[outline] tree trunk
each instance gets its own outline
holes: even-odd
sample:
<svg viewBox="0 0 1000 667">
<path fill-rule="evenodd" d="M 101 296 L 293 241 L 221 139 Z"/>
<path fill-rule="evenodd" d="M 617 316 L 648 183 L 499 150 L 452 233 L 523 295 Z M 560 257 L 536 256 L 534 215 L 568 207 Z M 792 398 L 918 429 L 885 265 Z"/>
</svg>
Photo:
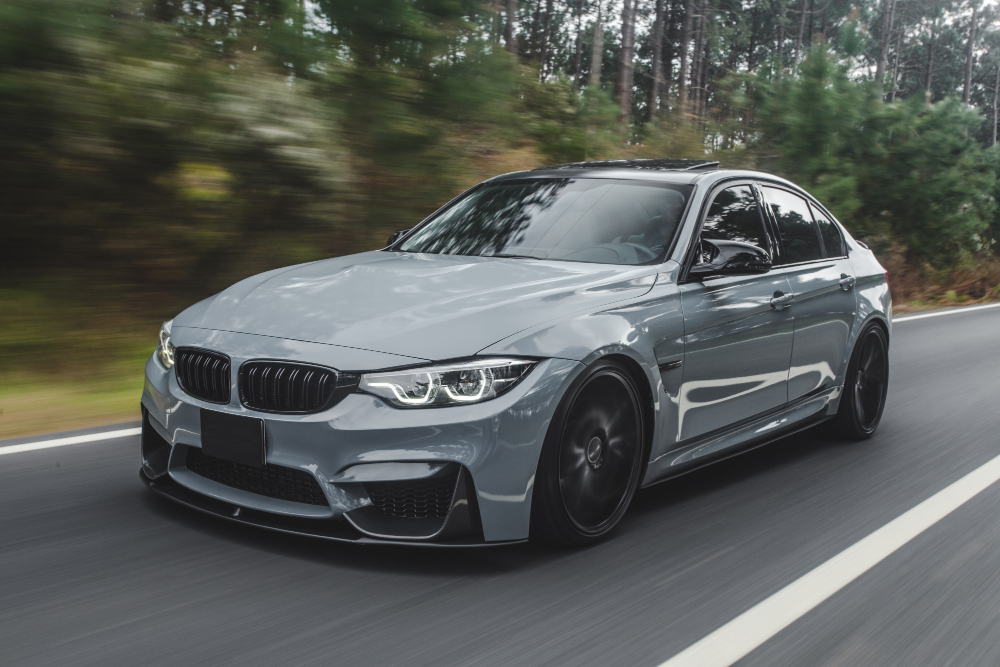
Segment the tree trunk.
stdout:
<svg viewBox="0 0 1000 667">
<path fill-rule="evenodd" d="M 541 44 L 539 56 L 539 64 L 540 62 L 539 75 L 543 80 L 547 71 L 547 67 L 549 56 L 549 50 L 551 31 L 551 22 L 553 11 L 553 0 L 546 0 L 546 5 L 544 21 L 541 39 Z"/>
<path fill-rule="evenodd" d="M 930 39 L 928 43 L 927 58 L 925 75 L 926 85 L 926 91 L 927 101 L 930 102 L 930 98 L 932 94 L 931 83 L 932 83 L 933 65 L 934 46 L 936 26 L 936 20 L 932 29 Z"/>
<path fill-rule="evenodd" d="M 710 23 L 714 14 L 716 0 L 706 0 L 703 12 L 701 35 L 703 46 L 703 59 L 699 71 L 699 93 L 698 97 L 699 103 L 698 113 L 699 117 L 704 117 L 707 111 L 708 82 L 709 72 L 711 64 L 711 29 L 714 23 Z"/>
<path fill-rule="evenodd" d="M 890 42 L 895 4 L 895 0 L 883 0 L 883 10 L 881 26 L 881 30 L 879 38 L 879 51 L 875 78 L 878 83 L 882 82 L 888 61 L 888 54 Z"/>
<path fill-rule="evenodd" d="M 622 120 L 627 122 L 631 112 L 632 83 L 633 79 L 634 36 L 635 16 L 634 0 L 624 0 L 622 14 L 622 45 L 619 72 L 616 87 L 616 96 L 620 104 Z"/>
<path fill-rule="evenodd" d="M 655 17 L 651 36 L 652 44 L 652 58 L 651 69 L 652 79 L 647 106 L 647 119 L 652 120 L 655 116 L 658 109 L 658 101 L 663 80 L 661 63 L 663 42 L 664 6 L 664 0 L 656 0 L 655 9 Z"/>
<path fill-rule="evenodd" d="M 792 59 L 793 63 L 797 62 L 802 45 L 804 33 L 806 13 L 806 0 L 801 0 L 801 11 L 800 22 L 794 49 Z"/>
<path fill-rule="evenodd" d="M 600 87 L 603 59 L 603 39 L 604 35 L 602 23 L 602 11 L 601 0 L 599 0 L 597 16 L 594 24 L 592 49 L 590 78 L 589 85 L 593 87 Z"/>
<path fill-rule="evenodd" d="M 895 48 L 893 69 L 892 72 L 890 95 L 889 101 L 894 103 L 899 75 L 899 70 L 900 50 L 903 33 L 903 29 L 901 27 L 897 32 L 897 40 Z"/>
<path fill-rule="evenodd" d="M 684 0 L 684 17 L 681 44 L 680 45 L 680 57 L 678 79 L 678 111 L 680 119 L 683 120 L 687 112 L 687 101 L 688 93 L 686 83 L 686 76 L 688 64 L 688 53 L 692 30 L 693 8 L 692 0 Z"/>
<path fill-rule="evenodd" d="M 815 0 L 809 0 L 809 8 L 807 33 L 807 38 L 805 44 L 805 49 L 808 50 L 813 42 L 814 7 Z"/>
<path fill-rule="evenodd" d="M 993 119 L 992 142 L 992 146 L 997 146 L 997 128 L 1000 123 L 1000 117 L 998 117 L 998 98 L 1000 98 L 1000 64 L 998 64 L 995 82 L 993 100 Z"/>
<path fill-rule="evenodd" d="M 539 44 L 539 29 L 541 21 L 541 6 L 542 0 L 536 0 L 535 9 L 532 20 L 529 39 L 526 56 L 531 59 L 538 60 Z"/>
<path fill-rule="evenodd" d="M 516 56 L 518 51 L 514 31 L 514 23 L 516 18 L 517 8 L 517 0 L 506 0 L 506 15 L 505 34 L 506 48 L 512 55 Z"/>
<path fill-rule="evenodd" d="M 699 115 L 701 89 L 700 91 L 703 41 L 705 18 L 705 7 L 703 3 L 699 8 L 696 25 L 694 39 L 695 44 L 693 52 L 690 76 L 690 82 L 691 92 L 690 91 L 691 102 L 690 106 L 695 116 Z M 702 0 L 704 4 L 708 0 Z"/>
<path fill-rule="evenodd" d="M 783 0 L 779 0 L 780 9 L 778 19 L 778 25 L 777 46 L 776 50 L 777 54 L 778 71 L 779 75 L 783 67 L 783 47 L 785 39 L 785 31 L 786 7 Z"/>
<path fill-rule="evenodd" d="M 747 69 L 748 73 L 752 73 L 755 65 L 754 60 L 756 47 L 758 7 L 756 3 L 755 3 L 751 12 L 751 28 L 747 56 Z"/>
<path fill-rule="evenodd" d="M 666 102 L 670 93 L 670 84 L 673 74 L 672 64 L 676 53 L 676 45 L 678 37 L 676 21 L 678 14 L 677 7 L 680 0 L 669 0 L 669 10 L 665 18 L 665 27 L 664 34 L 665 40 L 661 62 L 661 76 L 662 82 L 661 96 L 664 100 L 664 106 L 668 106 Z"/>
<path fill-rule="evenodd" d="M 504 12 L 504 0 L 492 0 L 490 2 L 493 15 L 490 21 L 490 27 L 491 39 L 494 45 L 499 45 L 503 32 L 503 23 L 502 16 Z M 301 7 L 305 0 L 298 0 Z"/>
<path fill-rule="evenodd" d="M 699 69 L 698 115 L 703 118 L 707 110 L 708 74 L 711 62 L 710 55 L 709 40 L 703 37 L 704 48 L 704 52 L 702 64 Z"/>
<path fill-rule="evenodd" d="M 577 11 L 577 19 L 576 32 L 575 49 L 573 71 L 573 78 L 574 84 L 582 84 L 581 76 L 582 56 L 582 17 L 584 0 L 578 0 Z"/>
<path fill-rule="evenodd" d="M 963 91 L 963 103 L 969 104 L 970 100 L 971 86 L 971 79 L 974 57 L 974 45 L 976 37 L 977 19 L 977 13 L 978 7 L 973 4 L 973 11 L 971 21 L 969 37 L 966 50 L 966 60 L 965 77 Z"/>
</svg>

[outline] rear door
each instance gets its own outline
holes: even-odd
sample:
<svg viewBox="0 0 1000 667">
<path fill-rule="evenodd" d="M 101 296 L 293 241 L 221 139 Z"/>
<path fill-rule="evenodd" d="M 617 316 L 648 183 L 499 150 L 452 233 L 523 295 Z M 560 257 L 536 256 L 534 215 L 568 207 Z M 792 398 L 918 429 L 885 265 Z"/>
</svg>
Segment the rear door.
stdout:
<svg viewBox="0 0 1000 667">
<path fill-rule="evenodd" d="M 847 347 L 857 308 L 854 288 L 854 271 L 846 255 L 846 247 L 838 228 L 821 209 L 790 189 L 764 183 L 760 184 L 780 240 L 776 263 L 784 268 L 794 299 L 790 308 L 794 321 L 794 334 L 788 382 L 788 402 L 808 395 L 820 393 L 836 385 L 845 367 L 848 352 Z"/>
<path fill-rule="evenodd" d="M 787 381 L 793 334 L 792 315 L 779 299 L 787 296 L 790 287 L 781 268 L 762 275 L 723 276 L 688 282 L 680 286 L 684 325 L 683 379 L 679 395 L 677 440 L 681 442 L 704 437 L 758 415 L 783 407 L 787 400 Z M 704 220 L 695 247 L 700 247 L 700 239 L 736 241 L 755 245 L 770 253 L 774 243 L 767 232 L 760 204 L 751 183 L 728 185 L 715 193 Z"/>
</svg>

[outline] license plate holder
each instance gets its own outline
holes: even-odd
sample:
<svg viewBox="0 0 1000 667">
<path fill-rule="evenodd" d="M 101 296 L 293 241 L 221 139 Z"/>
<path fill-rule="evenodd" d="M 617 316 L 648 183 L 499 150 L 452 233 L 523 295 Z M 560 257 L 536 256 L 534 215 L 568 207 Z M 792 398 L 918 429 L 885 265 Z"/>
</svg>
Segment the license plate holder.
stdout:
<svg viewBox="0 0 1000 667">
<path fill-rule="evenodd" d="M 206 455 L 259 468 L 264 466 L 266 453 L 264 419 L 226 413 L 202 408 L 200 412 L 202 450 Z"/>
</svg>

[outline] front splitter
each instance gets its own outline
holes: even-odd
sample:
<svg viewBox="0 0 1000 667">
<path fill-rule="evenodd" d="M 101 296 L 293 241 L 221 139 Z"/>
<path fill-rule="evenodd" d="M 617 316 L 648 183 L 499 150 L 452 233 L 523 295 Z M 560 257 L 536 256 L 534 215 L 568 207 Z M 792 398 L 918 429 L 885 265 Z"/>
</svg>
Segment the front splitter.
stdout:
<svg viewBox="0 0 1000 667">
<path fill-rule="evenodd" d="M 440 541 L 410 541 L 372 538 L 361 534 L 346 521 L 334 519 L 303 519 L 285 516 L 242 507 L 199 494 L 179 484 L 167 475 L 153 481 L 140 469 L 140 478 L 149 489 L 161 496 L 195 510 L 234 522 L 288 534 L 292 534 L 344 543 L 368 545 L 394 545 L 415 547 L 460 548 L 501 546 L 526 542 L 528 540 L 518 540 L 498 542 L 487 542 L 473 538 L 462 538 Z"/>
</svg>

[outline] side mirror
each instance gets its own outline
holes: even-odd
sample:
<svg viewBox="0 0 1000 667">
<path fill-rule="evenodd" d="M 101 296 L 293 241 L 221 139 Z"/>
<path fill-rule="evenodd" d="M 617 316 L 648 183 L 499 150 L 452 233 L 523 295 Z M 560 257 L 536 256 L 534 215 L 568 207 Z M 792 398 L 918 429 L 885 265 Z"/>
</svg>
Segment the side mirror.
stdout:
<svg viewBox="0 0 1000 667">
<path fill-rule="evenodd" d="M 700 262 L 691 267 L 689 274 L 691 278 L 698 280 L 714 276 L 739 275 L 756 275 L 768 273 L 773 266 L 769 254 L 762 249 L 751 244 L 733 241 L 701 239 Z"/>
<path fill-rule="evenodd" d="M 403 229 L 395 232 L 390 236 L 387 243 L 387 247 L 392 245 L 395 243 L 407 233 L 411 230 L 409 229 Z"/>
</svg>

